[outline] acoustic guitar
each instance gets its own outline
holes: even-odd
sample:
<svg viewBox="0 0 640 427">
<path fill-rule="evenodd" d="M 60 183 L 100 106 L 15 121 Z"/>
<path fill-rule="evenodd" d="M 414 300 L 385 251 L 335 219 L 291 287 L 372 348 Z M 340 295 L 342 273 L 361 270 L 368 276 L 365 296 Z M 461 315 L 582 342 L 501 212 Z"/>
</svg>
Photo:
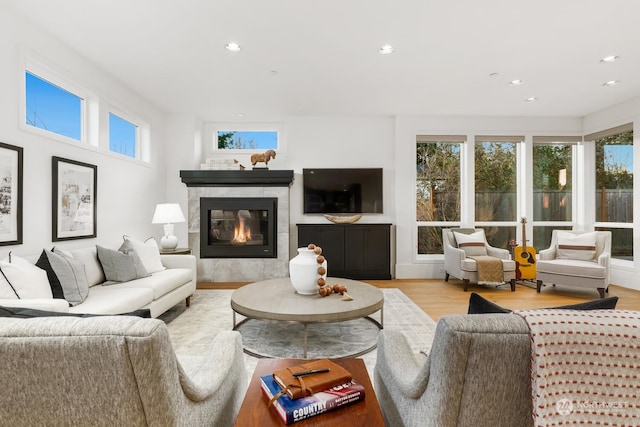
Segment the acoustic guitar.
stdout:
<svg viewBox="0 0 640 427">
<path fill-rule="evenodd" d="M 519 264 L 520 275 L 522 279 L 536 279 L 536 268 L 535 264 L 536 250 L 531 246 L 527 246 L 526 233 L 526 217 L 521 217 L 522 231 L 522 244 L 515 249 L 516 256 L 516 260 Z"/>
</svg>

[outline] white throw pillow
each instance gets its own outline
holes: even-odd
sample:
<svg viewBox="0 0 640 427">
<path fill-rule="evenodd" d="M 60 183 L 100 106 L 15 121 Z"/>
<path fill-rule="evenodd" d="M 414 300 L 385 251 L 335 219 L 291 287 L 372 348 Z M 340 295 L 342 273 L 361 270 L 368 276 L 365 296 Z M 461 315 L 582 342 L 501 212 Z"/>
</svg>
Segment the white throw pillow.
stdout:
<svg viewBox="0 0 640 427">
<path fill-rule="evenodd" d="M 46 272 L 28 261 L 15 255 L 10 255 L 9 260 L 0 261 L 0 269 L 3 275 L 15 290 L 20 299 L 29 299 L 38 298 L 53 299 L 53 296 Z"/>
<path fill-rule="evenodd" d="M 18 299 L 16 292 L 10 283 L 8 282 L 3 273 L 0 273 L 0 299 Z"/>
<path fill-rule="evenodd" d="M 484 231 L 480 230 L 470 234 L 468 234 L 457 232 L 453 232 L 455 239 L 459 248 L 465 251 L 466 256 L 478 256 L 487 255 L 485 244 Z"/>
<path fill-rule="evenodd" d="M 596 247 L 597 231 L 580 234 L 576 234 L 563 231 L 557 231 L 557 253 L 556 258 L 563 259 L 594 261 L 596 251 Z"/>
<path fill-rule="evenodd" d="M 145 269 L 149 274 L 164 270 L 165 268 L 161 262 L 161 259 L 157 243 L 154 238 L 150 238 L 143 242 L 133 239 L 128 236 L 123 236 L 124 242 L 118 250 L 126 254 L 127 254 L 133 251 L 139 256 Z"/>
</svg>

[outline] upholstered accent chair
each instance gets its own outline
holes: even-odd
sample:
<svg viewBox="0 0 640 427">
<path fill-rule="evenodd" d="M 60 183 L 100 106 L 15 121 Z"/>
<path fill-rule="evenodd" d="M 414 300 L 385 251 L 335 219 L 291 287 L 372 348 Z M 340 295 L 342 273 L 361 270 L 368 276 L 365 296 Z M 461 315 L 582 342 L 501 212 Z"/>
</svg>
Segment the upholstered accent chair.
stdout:
<svg viewBox="0 0 640 427">
<path fill-rule="evenodd" d="M 157 319 L 147 319 L 130 316 L 101 316 L 97 317 L 74 317 L 0 318 L 0 418 L 2 425 L 21 426 L 233 426 L 248 384 L 240 334 L 234 331 L 222 331 L 214 337 L 206 354 L 177 359 L 165 323 Z"/>
<path fill-rule="evenodd" d="M 594 289 L 598 291 L 602 299 L 609 287 L 611 250 L 611 231 L 594 231 L 590 232 L 562 230 L 553 230 L 550 247 L 538 252 L 538 260 L 536 266 L 536 274 L 537 292 L 541 291 L 542 286 L 546 284 L 560 285 L 586 289 Z"/>
<path fill-rule="evenodd" d="M 515 291 L 515 276 L 516 265 L 507 249 L 496 248 L 489 245 L 482 229 L 464 228 L 442 229 L 443 237 L 443 245 L 445 269 L 445 281 L 448 281 L 449 277 L 453 276 L 463 281 L 463 288 L 466 293 L 469 283 L 478 283 L 478 279 L 477 264 L 476 260 L 467 256 L 471 252 L 467 249 L 460 248 L 453 232 L 476 237 L 468 239 L 472 241 L 466 243 L 472 248 L 479 249 L 485 252 L 489 256 L 501 259 L 504 273 L 503 282 L 509 283 L 512 291 Z"/>
</svg>

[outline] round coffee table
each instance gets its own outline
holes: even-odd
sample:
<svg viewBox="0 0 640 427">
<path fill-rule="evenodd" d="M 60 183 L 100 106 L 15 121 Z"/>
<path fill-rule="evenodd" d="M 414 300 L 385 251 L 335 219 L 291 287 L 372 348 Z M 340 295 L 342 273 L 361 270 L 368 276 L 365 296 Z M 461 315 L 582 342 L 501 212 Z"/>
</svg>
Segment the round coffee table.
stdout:
<svg viewBox="0 0 640 427">
<path fill-rule="evenodd" d="M 342 301 L 340 295 L 333 295 L 326 297 L 318 295 L 300 295 L 294 289 L 288 277 L 267 280 L 245 285 L 233 292 L 231 299 L 231 307 L 233 311 L 234 331 L 248 319 L 260 319 L 295 322 L 304 324 L 303 345 L 304 357 L 307 358 L 307 325 L 315 323 L 332 323 L 364 318 L 375 324 L 379 329 L 383 329 L 383 313 L 384 297 L 382 292 L 377 288 L 368 284 L 354 280 L 330 277 L 326 279 L 327 285 L 342 284 L 348 288 L 348 294 L 354 298 L 350 301 Z M 375 340 L 371 347 L 350 356 L 357 356 L 372 350 L 376 345 Z M 380 310 L 380 322 L 368 316 Z M 236 323 L 236 313 L 246 317 L 240 322 Z M 263 355 L 247 352 L 258 357 Z"/>
</svg>

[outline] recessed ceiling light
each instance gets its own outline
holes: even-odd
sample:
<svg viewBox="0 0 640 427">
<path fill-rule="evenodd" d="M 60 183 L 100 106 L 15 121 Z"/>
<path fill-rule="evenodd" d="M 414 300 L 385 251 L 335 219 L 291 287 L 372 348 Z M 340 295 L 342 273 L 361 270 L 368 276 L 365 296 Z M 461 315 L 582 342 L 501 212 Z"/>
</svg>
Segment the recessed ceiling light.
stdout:
<svg viewBox="0 0 640 427">
<path fill-rule="evenodd" d="M 517 79 L 509 82 L 510 85 L 513 86 L 518 86 L 524 84 L 524 81 L 519 79 Z"/>
<path fill-rule="evenodd" d="M 383 45 L 379 50 L 379 54 L 386 55 L 391 54 L 395 51 L 394 50 L 393 46 L 386 44 L 388 45 Z"/>
<path fill-rule="evenodd" d="M 528 102 L 533 102 L 537 101 L 538 98 L 536 97 L 528 97 L 530 98 L 526 98 L 525 101 Z"/>
<path fill-rule="evenodd" d="M 241 112 L 239 112 L 238 114 L 237 112 L 237 117 L 241 118 L 245 117 L 245 114 Z"/>
<path fill-rule="evenodd" d="M 489 76 L 490 77 L 496 77 L 500 74 L 496 72 L 492 72 L 494 73 L 490 73 Z"/>
<path fill-rule="evenodd" d="M 603 86 L 609 87 L 616 86 L 621 83 L 619 80 L 610 80 L 612 81 L 608 81 L 604 83 L 603 82 Z"/>
<path fill-rule="evenodd" d="M 602 63 L 609 63 L 614 62 L 620 58 L 620 57 L 616 55 L 613 55 L 602 58 L 600 61 Z"/>
<path fill-rule="evenodd" d="M 274 76 L 278 75 L 279 72 L 276 70 L 270 70 L 269 73 L 270 75 Z"/>
<path fill-rule="evenodd" d="M 241 50 L 241 46 L 238 44 L 234 42 L 233 42 L 226 44 L 225 47 L 228 50 L 232 52 L 238 52 Z"/>
</svg>

